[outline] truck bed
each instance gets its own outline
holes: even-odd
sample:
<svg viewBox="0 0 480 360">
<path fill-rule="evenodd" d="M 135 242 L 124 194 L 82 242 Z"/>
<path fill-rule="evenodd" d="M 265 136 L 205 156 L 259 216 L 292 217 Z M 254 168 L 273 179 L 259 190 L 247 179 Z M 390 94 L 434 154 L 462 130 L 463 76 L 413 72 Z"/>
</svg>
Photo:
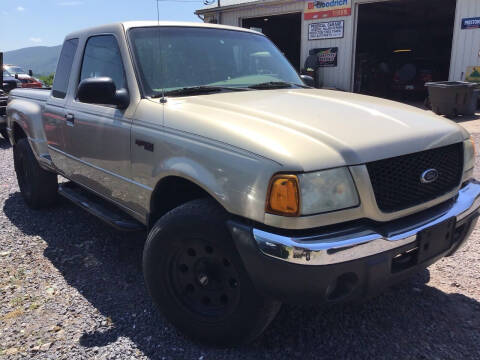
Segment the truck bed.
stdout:
<svg viewBox="0 0 480 360">
<path fill-rule="evenodd" d="M 51 90 L 49 89 L 13 89 L 9 94 L 11 97 L 16 98 L 21 98 L 43 102 L 46 102 L 49 96 L 50 96 Z"/>
</svg>

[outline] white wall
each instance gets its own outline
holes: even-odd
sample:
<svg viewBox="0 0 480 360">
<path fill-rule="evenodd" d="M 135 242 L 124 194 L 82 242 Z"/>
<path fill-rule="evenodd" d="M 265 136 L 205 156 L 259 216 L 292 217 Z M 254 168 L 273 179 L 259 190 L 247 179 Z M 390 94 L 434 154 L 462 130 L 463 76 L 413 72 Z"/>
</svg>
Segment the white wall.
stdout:
<svg viewBox="0 0 480 360">
<path fill-rule="evenodd" d="M 352 63 L 353 35 L 354 31 L 354 16 L 335 18 L 331 18 L 324 20 L 318 20 L 304 21 L 302 16 L 301 43 L 301 65 L 303 66 L 309 50 L 313 48 L 339 46 L 338 67 L 322 68 L 320 71 L 324 86 L 335 87 L 344 90 L 350 90 L 350 86 Z M 277 1 L 270 4 L 268 3 L 253 4 L 247 8 L 231 10 L 222 12 L 222 23 L 228 25 L 241 26 L 242 19 L 256 17 L 281 14 L 296 12 L 303 12 L 305 5 L 305 0 L 291 0 L 287 1 Z M 332 21 L 335 20 L 345 20 L 344 39 L 320 40 L 308 41 L 308 24 L 313 22 L 326 21 Z"/>
<path fill-rule="evenodd" d="M 467 66 L 480 66 L 480 59 L 479 55 L 480 47 L 480 29 L 461 30 L 461 24 L 462 18 L 480 17 L 480 0 L 457 0 L 457 6 L 453 42 L 451 65 L 450 72 L 450 80 L 464 80 Z"/>
</svg>

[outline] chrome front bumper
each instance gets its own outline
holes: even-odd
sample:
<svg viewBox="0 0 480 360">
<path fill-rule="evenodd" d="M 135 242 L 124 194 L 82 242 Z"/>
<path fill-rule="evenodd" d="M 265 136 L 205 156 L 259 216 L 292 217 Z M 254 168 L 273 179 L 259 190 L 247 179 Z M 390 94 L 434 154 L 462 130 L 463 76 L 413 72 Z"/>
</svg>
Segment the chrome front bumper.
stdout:
<svg viewBox="0 0 480 360">
<path fill-rule="evenodd" d="M 253 228 L 253 236 L 259 248 L 263 254 L 292 263 L 306 265 L 327 265 L 341 263 L 366 257 L 404 246 L 415 242 L 420 232 L 455 217 L 457 223 L 477 212 L 480 207 L 480 184 L 476 182 L 470 182 L 460 190 L 457 196 L 450 202 L 438 208 L 402 219 L 388 223 L 384 226 L 380 225 L 376 228 L 360 226 L 303 237 L 296 237 L 279 235 Z"/>
</svg>

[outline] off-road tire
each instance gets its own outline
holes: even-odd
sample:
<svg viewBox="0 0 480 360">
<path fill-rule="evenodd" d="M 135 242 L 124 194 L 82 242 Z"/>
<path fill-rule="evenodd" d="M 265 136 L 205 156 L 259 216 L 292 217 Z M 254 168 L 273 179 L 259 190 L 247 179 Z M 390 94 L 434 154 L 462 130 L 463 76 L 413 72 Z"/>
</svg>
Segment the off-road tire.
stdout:
<svg viewBox="0 0 480 360">
<path fill-rule="evenodd" d="M 18 141 L 13 147 L 14 161 L 14 165 L 20 190 L 23 197 L 28 206 L 33 209 L 39 209 L 49 207 L 54 205 L 58 198 L 58 183 L 57 174 L 49 172 L 41 168 L 35 157 L 27 139 L 23 138 Z"/>
<path fill-rule="evenodd" d="M 221 346 L 233 346 L 251 341 L 259 336 L 274 318 L 281 306 L 279 302 L 266 298 L 258 293 L 247 273 L 226 225 L 228 214 L 211 199 L 198 199 L 175 208 L 157 221 L 150 232 L 144 248 L 143 259 L 143 270 L 148 291 L 164 316 L 183 333 L 194 340 L 210 345 Z M 205 285 L 201 280 L 203 276 L 196 276 L 204 272 L 208 275 Z"/>
</svg>

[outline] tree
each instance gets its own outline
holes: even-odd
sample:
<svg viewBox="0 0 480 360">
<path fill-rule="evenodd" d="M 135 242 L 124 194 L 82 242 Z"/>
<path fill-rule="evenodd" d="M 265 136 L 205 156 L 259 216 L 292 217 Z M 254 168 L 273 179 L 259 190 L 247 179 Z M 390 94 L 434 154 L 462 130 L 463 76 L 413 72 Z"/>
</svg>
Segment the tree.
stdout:
<svg viewBox="0 0 480 360">
<path fill-rule="evenodd" d="M 54 76 L 55 74 L 53 73 L 47 76 L 39 76 L 39 79 L 44 83 L 46 87 L 51 87 L 53 83 Z"/>
</svg>

